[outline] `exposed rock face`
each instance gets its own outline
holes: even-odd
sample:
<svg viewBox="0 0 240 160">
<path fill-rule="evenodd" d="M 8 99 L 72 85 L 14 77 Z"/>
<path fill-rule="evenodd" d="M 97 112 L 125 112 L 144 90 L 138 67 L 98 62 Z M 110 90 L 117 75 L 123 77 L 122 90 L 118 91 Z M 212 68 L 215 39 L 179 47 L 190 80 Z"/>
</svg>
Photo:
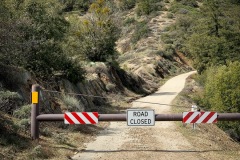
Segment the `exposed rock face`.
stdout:
<svg viewBox="0 0 240 160">
<path fill-rule="evenodd" d="M 105 97 L 112 97 L 116 95 L 128 96 L 128 93 L 132 93 L 144 95 L 149 94 L 154 91 L 159 87 L 159 81 L 169 74 L 174 74 L 171 70 L 171 68 L 176 68 L 180 67 L 184 70 L 188 70 L 188 67 L 176 66 L 181 63 L 174 65 L 163 59 L 156 64 L 149 64 L 148 67 L 152 70 L 145 70 L 140 68 L 134 72 L 124 70 L 119 67 L 115 67 L 111 65 L 106 65 L 103 63 L 93 63 L 93 65 L 86 68 L 88 74 L 87 75 L 85 80 L 76 84 L 72 84 L 69 80 L 56 78 L 54 81 L 48 82 L 37 82 L 42 86 L 42 90 L 40 94 L 41 112 L 48 113 L 60 113 L 67 108 L 64 107 L 63 98 L 65 94 L 75 98 L 78 106 L 87 111 L 100 111 L 104 110 L 104 107 L 109 106 L 109 99 Z M 0 100 L 0 110 L 7 113 L 11 113 L 24 104 L 30 103 L 31 85 L 36 83 L 36 79 L 32 77 L 28 72 L 20 68 L 17 68 L 2 66 L 0 70 L 0 81 L 1 85 Z"/>
<path fill-rule="evenodd" d="M 39 82 L 43 89 L 40 94 L 41 112 L 61 113 L 61 100 L 64 93 L 74 97 L 78 100 L 79 105 L 88 111 L 99 109 L 105 105 L 108 105 L 108 99 L 105 98 L 110 94 L 124 94 L 128 91 L 134 92 L 139 94 L 143 94 L 150 93 L 143 88 L 146 83 L 141 77 L 134 75 L 128 73 L 121 69 L 111 66 L 107 66 L 102 63 L 98 63 L 95 67 L 91 67 L 92 71 L 88 71 L 88 74 L 85 80 L 76 84 L 74 84 L 67 80 L 63 79 L 59 79 L 54 81 L 50 83 L 46 82 Z M 12 113 L 16 109 L 23 105 L 23 104 L 30 103 L 30 97 L 31 85 L 36 83 L 36 80 L 26 71 L 20 68 L 4 67 L 0 70 L 1 93 L 0 96 L 0 110 L 7 113 Z M 51 91 L 58 91 L 56 92 L 48 92 Z"/>
</svg>

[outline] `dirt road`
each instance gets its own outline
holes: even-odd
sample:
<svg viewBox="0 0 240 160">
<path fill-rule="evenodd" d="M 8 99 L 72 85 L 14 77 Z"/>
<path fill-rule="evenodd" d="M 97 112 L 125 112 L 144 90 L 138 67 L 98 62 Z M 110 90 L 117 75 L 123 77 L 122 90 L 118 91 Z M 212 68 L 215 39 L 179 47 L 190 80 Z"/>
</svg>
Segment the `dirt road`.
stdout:
<svg viewBox="0 0 240 160">
<path fill-rule="evenodd" d="M 108 128 L 100 133 L 97 137 L 96 140 L 91 143 L 86 144 L 86 149 L 80 153 L 75 155 L 72 159 L 79 160 L 83 160 L 100 159 L 109 160 L 116 159 L 120 160 L 129 159 L 187 159 L 198 159 L 198 152 L 179 131 L 178 131 L 174 122 L 156 122 L 154 126 L 139 127 L 135 127 L 127 126 L 126 122 L 112 122 Z M 171 113 L 171 108 L 166 104 L 170 104 L 171 102 L 183 88 L 185 83 L 185 79 L 195 72 L 191 72 L 174 77 L 166 82 L 157 92 L 153 94 L 135 101 L 132 106 L 135 108 L 145 108 L 154 109 L 156 114 L 165 113 Z M 141 103 L 142 102 L 160 103 L 165 105 L 156 104 Z"/>
</svg>

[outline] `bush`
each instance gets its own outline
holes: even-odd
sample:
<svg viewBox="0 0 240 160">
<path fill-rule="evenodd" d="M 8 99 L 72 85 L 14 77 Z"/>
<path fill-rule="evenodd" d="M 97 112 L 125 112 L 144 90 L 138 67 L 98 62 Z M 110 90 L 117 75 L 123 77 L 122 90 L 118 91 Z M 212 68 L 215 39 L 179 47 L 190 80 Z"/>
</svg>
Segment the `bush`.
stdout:
<svg viewBox="0 0 240 160">
<path fill-rule="evenodd" d="M 136 12 L 137 14 L 137 15 L 141 16 L 142 15 L 149 15 L 153 12 L 160 10 L 162 6 L 156 3 L 160 1 L 156 0 L 139 0 Z"/>
<path fill-rule="evenodd" d="M 51 137 L 52 135 L 52 133 L 49 128 L 45 127 L 42 131 L 41 129 L 41 135 L 45 136 L 46 137 Z"/>
<path fill-rule="evenodd" d="M 136 4 L 136 0 L 121 0 L 119 3 L 119 8 L 123 10 L 128 10 L 134 8 Z"/>
<path fill-rule="evenodd" d="M 65 35 L 69 27 L 69 23 L 65 19 L 63 15 L 59 14 L 60 11 L 56 9 L 56 3 L 51 3 L 54 5 L 49 5 L 45 2 L 33 1 L 19 2 L 19 6 L 17 8 L 14 1 L 10 1 L 6 4 L 0 4 L 12 12 L 5 12 L 6 16 L 10 16 L 6 23 L 0 26 L 0 35 L 4 35 L 0 39 L 4 39 L 0 41 L 1 46 L 0 53 L 1 51 L 0 60 L 3 64 L 8 65 L 19 66 L 24 68 L 34 74 L 38 78 L 44 81 L 49 81 L 49 79 L 53 79 L 55 72 L 61 72 L 63 77 L 68 79 L 73 82 L 80 81 L 82 77 L 81 67 L 73 62 L 71 58 L 65 56 L 62 49 L 61 45 L 64 40 Z M 0 21 L 3 21 L 2 17 L 0 17 Z"/>
<path fill-rule="evenodd" d="M 80 105 L 80 101 L 75 98 L 75 97 L 67 95 L 65 95 L 62 97 L 62 101 L 63 105 L 67 107 L 67 110 L 71 112 L 72 111 L 82 111 L 84 110 L 83 106 Z"/>
<path fill-rule="evenodd" d="M 215 67 L 207 70 L 207 74 L 206 78 L 203 103 L 204 104 L 209 108 L 214 111 L 221 112 L 239 113 L 240 111 L 240 87 L 239 89 L 240 83 L 240 71 L 239 73 L 240 67 L 240 62 L 236 62 L 230 63 L 226 66 L 221 66 L 217 68 Z M 233 130 L 238 137 L 234 137 L 239 139 L 240 134 L 239 125 L 240 127 L 240 122 L 228 122 L 226 123 L 219 123 L 219 126 L 225 130 Z"/>
<path fill-rule="evenodd" d="M 173 14 L 171 13 L 167 13 L 167 18 L 171 19 L 174 18 Z"/>
<path fill-rule="evenodd" d="M 108 91 L 113 91 L 115 89 L 116 85 L 111 83 L 107 83 L 106 88 Z"/>
<path fill-rule="evenodd" d="M 21 107 L 13 112 L 13 116 L 20 119 L 25 119 L 30 117 L 31 115 L 31 105 L 25 105 Z"/>
<path fill-rule="evenodd" d="M 62 133 L 58 134 L 54 134 L 54 137 L 57 143 L 62 144 L 66 144 L 68 141 L 69 140 L 68 137 L 67 137 Z"/>
<path fill-rule="evenodd" d="M 0 99 L 12 98 L 15 99 L 16 97 L 16 99 L 20 98 L 20 96 L 17 92 L 5 91 L 0 91 Z"/>
<path fill-rule="evenodd" d="M 29 130 L 30 126 L 30 117 L 27 117 L 29 118 L 22 119 L 17 123 L 18 127 L 19 127 L 19 129 L 23 130 L 25 133 Z"/>
<path fill-rule="evenodd" d="M 45 149 L 47 148 L 42 147 L 42 145 L 36 145 L 38 146 L 34 147 L 29 158 L 34 159 L 36 158 L 47 159 L 53 156 L 53 154 L 50 149 Z"/>
<path fill-rule="evenodd" d="M 172 45 L 166 45 L 164 51 L 163 57 L 169 59 L 171 59 L 173 55 L 175 52 L 174 47 L 173 49 Z"/>
<path fill-rule="evenodd" d="M 192 7 L 196 7 L 194 8 L 198 7 L 198 5 L 196 1 L 197 0 L 176 0 L 178 1 L 184 5 Z"/>
<path fill-rule="evenodd" d="M 79 52 L 77 54 L 83 55 L 85 58 L 91 61 L 96 62 L 103 62 L 110 61 L 114 59 L 118 56 L 116 51 L 115 50 L 115 42 L 117 41 L 119 34 L 119 30 L 117 25 L 118 24 L 114 22 L 113 16 L 111 16 L 111 12 L 110 8 L 106 6 L 106 0 L 99 0 L 92 4 L 91 5 L 88 12 L 87 16 L 79 23 L 79 17 L 75 17 L 74 22 L 71 22 L 75 25 L 73 27 L 77 26 L 79 27 L 74 29 L 73 33 L 74 41 L 78 41 L 76 45 Z"/>
<path fill-rule="evenodd" d="M 135 43 L 142 38 L 143 38 L 147 37 L 150 31 L 149 27 L 148 26 L 146 21 L 142 21 L 144 22 L 138 22 L 136 25 L 135 30 L 131 38 L 131 40 L 134 44 Z"/>
<path fill-rule="evenodd" d="M 130 17 L 132 18 L 127 18 L 124 22 L 125 25 L 129 25 L 135 23 L 136 21 L 134 17 Z"/>
</svg>

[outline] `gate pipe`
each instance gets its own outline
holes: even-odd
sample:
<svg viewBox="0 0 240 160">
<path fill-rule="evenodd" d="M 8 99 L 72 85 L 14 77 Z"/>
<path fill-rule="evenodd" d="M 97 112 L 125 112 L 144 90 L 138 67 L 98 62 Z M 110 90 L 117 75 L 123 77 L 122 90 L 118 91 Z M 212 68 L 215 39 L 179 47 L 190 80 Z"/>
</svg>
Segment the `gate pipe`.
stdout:
<svg viewBox="0 0 240 160">
<path fill-rule="evenodd" d="M 99 121 L 126 121 L 127 119 L 127 114 L 99 114 Z M 155 121 L 182 121 L 183 117 L 182 118 L 182 114 L 155 114 Z M 37 116 L 36 120 L 37 119 L 39 121 L 64 121 L 64 114 L 44 114 Z M 240 113 L 218 113 L 217 121 L 239 121 L 240 119 Z"/>
</svg>

